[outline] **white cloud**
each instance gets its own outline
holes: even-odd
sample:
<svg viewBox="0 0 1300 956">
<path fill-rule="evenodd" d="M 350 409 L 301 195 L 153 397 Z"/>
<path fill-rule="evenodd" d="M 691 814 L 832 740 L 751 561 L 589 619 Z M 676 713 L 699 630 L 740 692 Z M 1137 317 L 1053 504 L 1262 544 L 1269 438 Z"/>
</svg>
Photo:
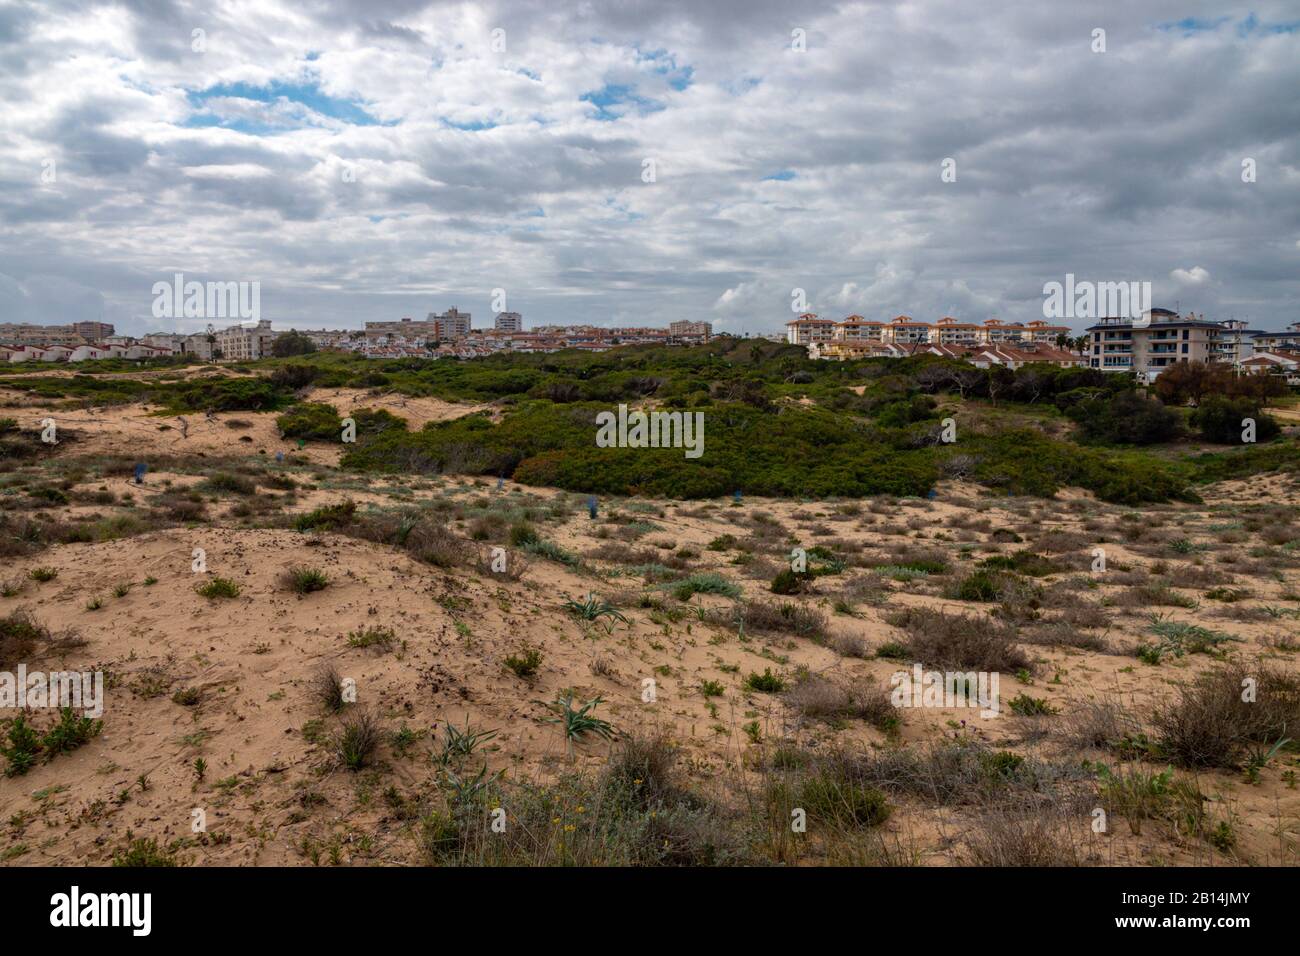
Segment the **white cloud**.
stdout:
<svg viewBox="0 0 1300 956">
<path fill-rule="evenodd" d="M 0 310 L 31 309 L 32 288 L 67 285 L 54 310 L 90 309 L 129 329 L 149 313 L 151 283 L 174 272 L 262 282 L 264 314 L 280 323 L 346 325 L 460 305 L 486 323 L 492 288 L 504 287 L 529 322 L 661 323 L 676 318 L 714 319 L 744 330 L 774 330 L 790 318 L 790 289 L 806 288 L 811 310 L 834 315 L 1033 319 L 1042 311 L 1035 289 L 1070 272 L 1099 280 L 1167 276 L 1171 298 L 1208 315 L 1291 312 L 1300 294 L 1292 244 L 1298 185 L 1300 34 L 1237 31 L 1252 10 L 1262 24 L 1287 19 L 1287 4 L 1158 0 L 1108 11 L 1108 54 L 1091 53 L 1092 12 L 1022 0 L 977 10 L 963 0 L 853 4 L 813 0 L 792 14 L 783 0 L 544 6 L 517 0 L 324 2 L 214 0 L 199 7 L 139 1 L 53 0 L 0 7 L 0 260 L 24 295 L 0 294 Z M 1160 24 L 1223 14 L 1228 24 L 1192 35 Z M 1257 156 L 1266 175 L 1246 186 L 1235 173 L 1241 155 Z M 808 52 L 790 50 L 792 24 L 808 30 Z M 940 181 L 943 158 L 957 159 L 957 182 Z M 40 182 L 44 158 L 57 161 L 57 181 Z M 206 52 L 191 50 L 192 29 L 207 31 Z M 657 182 L 641 181 L 644 159 L 656 160 Z M 506 30 L 506 51 L 491 50 L 493 28 Z"/>
</svg>

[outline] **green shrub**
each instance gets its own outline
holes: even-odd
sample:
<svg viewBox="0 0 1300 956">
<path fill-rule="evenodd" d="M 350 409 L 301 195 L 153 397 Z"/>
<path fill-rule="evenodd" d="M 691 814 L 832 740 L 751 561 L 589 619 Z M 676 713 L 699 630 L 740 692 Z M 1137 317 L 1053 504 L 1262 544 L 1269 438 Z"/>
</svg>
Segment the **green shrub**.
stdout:
<svg viewBox="0 0 1300 956">
<path fill-rule="evenodd" d="M 356 503 L 350 500 L 346 500 L 340 503 L 320 507 L 310 512 L 298 516 L 295 522 L 295 529 L 301 531 L 326 530 L 336 529 L 347 524 L 353 519 L 356 509 Z"/>
<path fill-rule="evenodd" d="M 202 596 L 209 599 L 226 598 L 235 598 L 241 593 L 239 585 L 228 579 L 220 577 L 214 577 L 210 581 L 196 586 L 195 591 Z"/>
<path fill-rule="evenodd" d="M 292 407 L 277 418 L 277 426 L 286 438 L 299 438 L 307 440 L 342 442 L 342 420 L 333 406 L 323 403 L 301 403 Z"/>
<path fill-rule="evenodd" d="M 543 658 L 539 648 L 526 646 L 517 653 L 513 653 L 506 657 L 504 661 L 505 666 L 517 676 L 526 680 L 534 677 L 537 673 Z"/>
<path fill-rule="evenodd" d="M 290 590 L 301 595 L 311 593 L 325 589 L 330 583 L 329 579 L 323 571 L 317 568 L 301 566 L 294 566 L 287 570 L 284 576 L 284 583 Z"/>
<path fill-rule="evenodd" d="M 1233 399 L 1218 395 L 1212 395 L 1203 399 L 1189 417 L 1190 424 L 1199 431 L 1204 440 L 1220 444 L 1243 445 L 1244 422 L 1249 418 L 1255 422 L 1255 442 L 1266 442 L 1276 437 L 1280 432 L 1280 428 L 1272 417 L 1262 413 L 1257 403 L 1249 398 L 1239 398 Z"/>
<path fill-rule="evenodd" d="M 778 693 L 784 690 L 786 686 L 785 680 L 778 675 L 773 675 L 770 668 L 766 668 L 762 675 L 752 672 L 745 678 L 745 686 L 752 691 L 767 693 Z"/>
</svg>

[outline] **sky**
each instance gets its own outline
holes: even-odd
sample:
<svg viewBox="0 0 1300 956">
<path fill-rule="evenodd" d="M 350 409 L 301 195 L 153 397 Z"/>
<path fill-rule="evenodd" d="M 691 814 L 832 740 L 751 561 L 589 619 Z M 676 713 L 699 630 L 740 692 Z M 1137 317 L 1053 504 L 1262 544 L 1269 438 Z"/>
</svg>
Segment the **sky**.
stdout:
<svg viewBox="0 0 1300 956">
<path fill-rule="evenodd" d="M 409 0 L 220 0 L 216 2 L 0 0 L 0 321 L 111 321 L 121 333 L 202 329 L 209 319 L 155 317 L 153 285 L 182 272 L 188 281 L 260 283 L 261 316 L 284 328 L 352 327 L 458 307 L 486 327 L 495 304 L 523 313 L 526 324 L 656 325 L 698 319 L 735 334 L 777 332 L 800 311 L 843 316 L 1030 320 L 1042 317 L 1045 282 L 1151 281 L 1154 305 L 1275 329 L 1300 320 L 1300 14 L 1294 2 L 1046 2 L 1035 0 L 827 3 L 792 0 L 652 0 L 458 3 Z"/>
</svg>

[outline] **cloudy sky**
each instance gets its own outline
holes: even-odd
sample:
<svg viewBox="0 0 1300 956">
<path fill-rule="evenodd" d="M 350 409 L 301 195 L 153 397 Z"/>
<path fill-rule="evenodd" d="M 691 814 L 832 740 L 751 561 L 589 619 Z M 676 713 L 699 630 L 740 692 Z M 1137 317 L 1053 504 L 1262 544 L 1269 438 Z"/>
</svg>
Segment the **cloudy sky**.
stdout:
<svg viewBox="0 0 1300 956">
<path fill-rule="evenodd" d="M 494 288 L 526 321 L 658 326 L 674 319 L 710 319 L 720 331 L 771 332 L 790 319 L 794 289 L 822 316 L 1041 318 L 1044 282 L 1151 280 L 1155 303 L 1275 328 L 1300 319 L 1300 15 L 1294 2 L 1050 2 L 1039 0 L 802 3 L 797 0 L 655 0 L 456 3 L 412 0 L 217 0 L 213 2 L 0 0 L 0 321 L 109 320 L 128 333 L 207 324 L 154 318 L 152 285 L 181 271 L 191 280 L 260 282 L 262 315 L 279 325 L 347 327 L 458 307 L 489 325 Z"/>
</svg>

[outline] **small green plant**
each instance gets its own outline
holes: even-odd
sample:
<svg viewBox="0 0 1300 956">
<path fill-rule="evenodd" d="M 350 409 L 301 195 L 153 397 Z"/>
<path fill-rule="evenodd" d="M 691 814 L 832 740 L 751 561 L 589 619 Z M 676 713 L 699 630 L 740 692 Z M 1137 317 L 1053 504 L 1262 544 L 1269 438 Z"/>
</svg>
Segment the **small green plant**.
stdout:
<svg viewBox="0 0 1300 956">
<path fill-rule="evenodd" d="M 381 738 L 381 734 L 378 724 L 369 713 L 361 713 L 345 721 L 335 744 L 336 752 L 345 767 L 354 772 L 360 771 L 372 762 Z"/>
<path fill-rule="evenodd" d="M 129 592 L 132 586 L 128 583 L 119 583 L 114 587 L 112 592 L 114 597 L 119 599 L 125 597 Z"/>
<path fill-rule="evenodd" d="M 302 566 L 295 566 L 288 569 L 284 577 L 285 585 L 292 591 L 301 595 L 323 590 L 330 585 L 329 579 L 323 571 L 317 568 Z"/>
<path fill-rule="evenodd" d="M 825 772 L 808 778 L 800 789 L 799 798 L 809 817 L 842 826 L 871 827 L 880 825 L 890 816 L 891 810 L 883 792 Z"/>
<path fill-rule="evenodd" d="M 104 602 L 102 598 L 98 596 L 95 596 L 86 603 L 86 611 L 96 611 L 103 608 Z"/>
<path fill-rule="evenodd" d="M 539 648 L 525 645 L 518 653 L 513 653 L 506 657 L 504 661 L 505 666 L 517 676 L 526 680 L 533 678 L 537 673 L 542 661 L 542 654 Z"/>
<path fill-rule="evenodd" d="M 386 652 L 391 649 L 396 639 L 395 633 L 391 628 L 373 626 L 348 633 L 347 645 L 354 648 L 369 648 L 374 647 Z"/>
<path fill-rule="evenodd" d="M 103 720 L 97 720 L 84 716 L 77 716 L 72 707 L 62 707 L 60 711 L 60 719 L 44 736 L 42 743 L 44 749 L 50 757 L 71 752 L 83 745 L 102 731 Z"/>
<path fill-rule="evenodd" d="M 205 759 L 201 757 L 196 757 L 191 765 L 196 778 L 196 782 L 201 782 L 205 777 L 207 766 Z"/>
<path fill-rule="evenodd" d="M 445 766 L 454 759 L 468 757 L 482 744 L 494 738 L 497 734 L 497 730 L 471 731 L 468 715 L 463 732 L 450 722 L 444 723 L 444 738 L 441 751 L 436 760 Z"/>
<path fill-rule="evenodd" d="M 563 607 L 581 619 L 589 621 L 596 621 L 603 617 L 609 617 L 622 623 L 627 623 L 627 618 L 613 605 L 605 601 L 597 600 L 593 594 L 588 594 L 587 599 L 581 602 L 571 598 L 565 602 Z"/>
<path fill-rule="evenodd" d="M 707 572 L 694 574 L 669 586 L 674 596 L 680 601 L 687 601 L 697 593 L 716 594 L 732 598 L 740 597 L 740 588 L 722 575 L 715 572 Z"/>
<path fill-rule="evenodd" d="M 708 698 L 713 697 L 719 697 L 724 695 L 725 691 L 723 686 L 720 682 L 712 680 L 704 680 L 701 685 L 701 691 L 704 697 Z"/>
<path fill-rule="evenodd" d="M 1009 701 L 1008 705 L 1014 713 L 1023 716 L 1045 716 L 1058 714 L 1060 710 L 1044 699 L 1034 698 L 1022 693 Z"/>
<path fill-rule="evenodd" d="M 58 571 L 52 568 L 43 566 L 31 569 L 28 576 L 33 580 L 39 583 L 43 583 L 53 580 L 57 577 Z"/>
<path fill-rule="evenodd" d="M 180 688 L 172 695 L 172 701 L 179 705 L 189 707 L 197 706 L 201 702 L 202 694 L 200 688 L 194 687 Z"/>
<path fill-rule="evenodd" d="M 0 754 L 6 758 L 7 762 L 4 774 L 8 777 L 23 775 L 34 765 L 42 747 L 39 735 L 27 722 L 25 716 L 21 714 L 11 720 L 7 729 L 8 744 L 0 747 Z"/>
<path fill-rule="evenodd" d="M 767 693 L 778 693 L 784 690 L 786 686 L 785 680 L 781 676 L 772 674 L 771 668 L 766 668 L 762 675 L 752 671 L 745 679 L 745 686 L 752 691 Z"/>
<path fill-rule="evenodd" d="M 114 855 L 112 859 L 112 867 L 139 868 L 175 867 L 179 865 L 174 855 L 160 848 L 156 840 L 144 838 L 132 840 L 125 849 Z"/>
<path fill-rule="evenodd" d="M 196 592 L 201 596 L 212 599 L 236 598 L 240 593 L 240 586 L 227 578 L 215 577 L 208 581 L 195 587 Z"/>
<path fill-rule="evenodd" d="M 573 741 L 591 734 L 606 740 L 612 740 L 616 735 L 614 728 L 608 721 L 591 716 L 591 712 L 604 700 L 598 696 L 578 707 L 574 708 L 572 694 L 558 698 L 549 707 L 559 715 L 545 721 L 561 724 L 566 739 L 566 751 L 571 757 Z"/>
</svg>

